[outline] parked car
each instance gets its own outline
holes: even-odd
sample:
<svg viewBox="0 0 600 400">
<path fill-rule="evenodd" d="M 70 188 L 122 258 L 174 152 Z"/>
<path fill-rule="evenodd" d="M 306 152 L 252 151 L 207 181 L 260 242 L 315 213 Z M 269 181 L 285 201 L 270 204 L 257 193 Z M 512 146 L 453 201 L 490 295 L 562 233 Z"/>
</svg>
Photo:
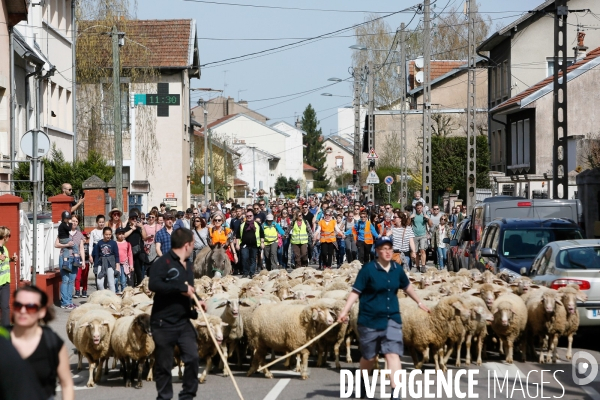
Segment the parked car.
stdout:
<svg viewBox="0 0 600 400">
<path fill-rule="evenodd" d="M 582 240 L 557 241 L 548 244 L 541 249 L 534 260 L 529 272 L 525 271 L 535 284 L 556 289 L 571 284 L 577 284 L 581 290 L 585 292 L 589 299 L 584 303 L 578 303 L 578 307 L 580 319 L 580 326 L 600 326 L 600 239 L 584 239 Z"/>
<path fill-rule="evenodd" d="M 520 274 L 523 267 L 528 272 L 540 249 L 549 243 L 562 240 L 572 240 L 583 239 L 583 232 L 576 223 L 570 220 L 558 218 L 544 219 L 512 219 L 502 218 L 491 222 L 484 230 L 481 239 L 474 252 L 475 266 L 482 271 L 488 269 L 496 274 L 502 267 Z"/>
<path fill-rule="evenodd" d="M 469 253 L 471 250 L 471 246 L 472 242 L 466 238 L 463 239 L 463 232 L 468 231 L 470 224 L 470 217 L 467 217 L 458 225 L 452 237 L 449 241 L 448 256 L 448 270 L 457 272 L 460 268 L 469 268 Z"/>
</svg>

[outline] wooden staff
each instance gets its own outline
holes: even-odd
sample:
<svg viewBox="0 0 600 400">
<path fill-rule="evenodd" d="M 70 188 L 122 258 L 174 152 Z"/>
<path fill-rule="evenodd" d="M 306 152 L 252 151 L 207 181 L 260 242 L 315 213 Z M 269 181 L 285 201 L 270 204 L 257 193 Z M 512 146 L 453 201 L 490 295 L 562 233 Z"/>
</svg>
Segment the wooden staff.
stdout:
<svg viewBox="0 0 600 400">
<path fill-rule="evenodd" d="M 203 309 L 200 304 L 198 299 L 195 294 L 192 296 L 197 307 L 200 311 L 206 323 L 209 334 L 219 354 L 223 361 L 225 368 L 229 375 L 232 380 L 234 386 L 240 399 L 240 400 L 244 400 L 240 390 L 230 369 L 228 363 L 227 359 L 223 353 L 220 346 L 216 340 L 210 328 L 210 324 Z M 188 284 L 187 282 L 184 283 Z"/>
<path fill-rule="evenodd" d="M 272 365 L 297 353 L 309 346 L 317 340 L 319 339 L 339 324 L 340 323 L 336 321 L 330 326 L 318 335 L 302 346 L 291 352 L 281 357 L 276 359 L 265 365 L 257 369 L 257 373 L 258 372 L 271 366 Z"/>
</svg>

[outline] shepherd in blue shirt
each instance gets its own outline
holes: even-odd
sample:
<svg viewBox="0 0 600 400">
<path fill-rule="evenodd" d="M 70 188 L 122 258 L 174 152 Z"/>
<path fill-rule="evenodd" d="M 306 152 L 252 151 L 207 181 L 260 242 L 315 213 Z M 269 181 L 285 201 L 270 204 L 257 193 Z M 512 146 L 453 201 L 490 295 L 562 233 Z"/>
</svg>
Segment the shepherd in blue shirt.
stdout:
<svg viewBox="0 0 600 400">
<path fill-rule="evenodd" d="M 422 310 L 429 312 L 429 308 L 422 303 L 407 277 L 401 265 L 392 261 L 393 251 L 393 243 L 391 239 L 384 236 L 377 240 L 375 247 L 378 257 L 377 261 L 372 261 L 364 265 L 359 272 L 355 281 L 344 308 L 338 317 L 338 322 L 347 323 L 349 310 L 360 297 L 358 317 L 359 340 L 361 353 L 360 368 L 372 372 L 377 354 L 383 353 L 392 376 L 401 369 L 400 357 L 403 353 L 403 344 L 401 318 L 397 293 L 398 289 L 404 290 L 408 296 L 414 300 Z M 391 385 L 393 389 L 395 385 L 392 379 Z M 400 399 L 399 395 L 392 399 Z"/>
</svg>

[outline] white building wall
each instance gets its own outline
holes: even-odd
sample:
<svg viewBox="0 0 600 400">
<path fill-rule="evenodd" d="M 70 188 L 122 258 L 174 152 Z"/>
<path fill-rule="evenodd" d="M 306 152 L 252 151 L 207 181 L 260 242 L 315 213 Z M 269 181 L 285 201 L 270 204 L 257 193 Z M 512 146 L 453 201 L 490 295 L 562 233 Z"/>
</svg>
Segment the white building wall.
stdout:
<svg viewBox="0 0 600 400">
<path fill-rule="evenodd" d="M 236 178 L 241 179 L 248 182 L 248 187 L 252 192 L 255 188 L 257 192 L 260 187 L 260 182 L 263 181 L 263 188 L 266 192 L 275 182 L 270 175 L 269 166 L 269 162 L 265 154 L 258 149 L 254 149 L 246 145 L 233 145 L 234 149 L 240 154 L 240 162 L 242 165 L 242 170 L 236 169 Z"/>
<path fill-rule="evenodd" d="M 285 167 L 286 171 L 285 176 L 297 180 L 303 180 L 303 131 L 282 121 L 271 125 L 275 128 L 291 136 L 286 138 L 285 157 L 286 162 Z"/>
<path fill-rule="evenodd" d="M 354 108 L 338 108 L 338 129 L 337 134 L 353 143 L 354 141 Z M 367 111 L 365 107 L 361 107 L 360 112 L 360 132 L 364 131 L 363 130 L 365 117 Z"/>
</svg>

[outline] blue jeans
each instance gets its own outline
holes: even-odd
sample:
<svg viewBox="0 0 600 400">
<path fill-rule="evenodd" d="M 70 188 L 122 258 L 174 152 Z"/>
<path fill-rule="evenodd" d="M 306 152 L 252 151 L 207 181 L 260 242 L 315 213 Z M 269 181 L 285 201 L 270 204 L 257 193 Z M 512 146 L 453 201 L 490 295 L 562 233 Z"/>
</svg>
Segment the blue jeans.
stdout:
<svg viewBox="0 0 600 400">
<path fill-rule="evenodd" d="M 344 258 L 345 252 L 345 239 L 341 238 L 336 238 L 338 248 L 337 253 L 337 264 L 338 268 L 341 266 Z"/>
<path fill-rule="evenodd" d="M 437 247 L 438 263 L 440 269 L 443 269 L 445 266 L 447 262 L 447 248 L 445 247 L 443 248 Z"/>
<path fill-rule="evenodd" d="M 252 276 L 256 273 L 256 261 L 257 253 L 259 249 L 256 247 L 250 247 L 246 246 L 245 248 L 241 248 L 241 255 L 243 267 L 243 275 L 247 275 Z"/>
<path fill-rule="evenodd" d="M 65 262 L 61 256 L 59 260 L 60 273 L 62 281 L 60 287 L 61 302 L 61 306 L 73 304 L 72 298 L 74 287 L 75 280 L 77 275 L 77 267 L 72 266 L 73 261 L 73 257 L 68 257 L 68 260 L 66 262 L 71 268 L 71 272 L 66 271 L 62 267 Z"/>
<path fill-rule="evenodd" d="M 123 291 L 127 285 L 127 277 L 125 273 L 124 274 L 123 269 L 121 266 L 121 269 L 119 277 L 116 281 L 115 284 L 116 292 L 119 293 L 123 292 Z"/>
<path fill-rule="evenodd" d="M 278 248 L 277 254 L 278 258 L 278 262 L 283 268 L 287 268 L 288 264 L 288 257 L 289 241 L 289 237 L 283 239 L 283 243 L 281 247 Z"/>
<path fill-rule="evenodd" d="M 321 253 L 321 245 L 319 241 L 318 241 L 313 245 L 312 252 L 312 256 L 315 262 L 321 266 L 322 264 L 320 257 Z"/>
</svg>

